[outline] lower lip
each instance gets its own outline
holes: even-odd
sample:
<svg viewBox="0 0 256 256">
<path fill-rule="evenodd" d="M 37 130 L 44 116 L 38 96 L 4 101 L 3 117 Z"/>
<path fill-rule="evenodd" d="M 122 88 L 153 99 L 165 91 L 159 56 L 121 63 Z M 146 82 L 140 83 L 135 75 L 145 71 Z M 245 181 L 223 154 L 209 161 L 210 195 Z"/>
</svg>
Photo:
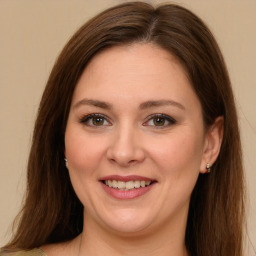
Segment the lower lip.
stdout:
<svg viewBox="0 0 256 256">
<path fill-rule="evenodd" d="M 117 199 L 121 199 L 124 200 L 129 199 L 133 199 L 141 196 L 148 192 L 154 185 L 155 183 L 152 184 L 146 187 L 136 188 L 132 190 L 128 190 L 126 191 L 113 188 L 112 188 L 108 186 L 103 183 L 101 183 L 103 187 L 104 190 L 111 196 Z"/>
</svg>

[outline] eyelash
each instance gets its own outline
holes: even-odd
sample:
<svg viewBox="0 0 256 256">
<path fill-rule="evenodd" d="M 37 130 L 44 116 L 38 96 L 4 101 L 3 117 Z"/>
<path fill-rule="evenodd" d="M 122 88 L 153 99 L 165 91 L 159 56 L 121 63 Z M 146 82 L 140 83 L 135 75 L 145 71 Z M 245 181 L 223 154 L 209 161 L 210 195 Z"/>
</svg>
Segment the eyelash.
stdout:
<svg viewBox="0 0 256 256">
<path fill-rule="evenodd" d="M 95 127 L 108 126 L 112 125 L 111 124 L 105 116 L 101 114 L 90 114 L 85 116 L 80 119 L 80 123 L 81 123 L 88 126 Z M 97 118 L 103 120 L 103 122 L 108 122 L 107 126 L 106 124 L 105 126 L 104 123 L 101 125 L 94 125 L 93 123 L 89 124 L 90 120 L 92 122 L 94 117 L 96 120 Z"/>
<path fill-rule="evenodd" d="M 146 122 L 143 123 L 143 126 L 153 126 L 158 129 L 164 128 L 176 124 L 176 120 L 173 118 L 167 115 L 163 114 L 153 114 L 148 117 Z M 85 116 L 84 115 L 81 119 L 80 117 L 80 123 L 81 123 L 87 126 L 95 127 L 110 126 L 111 124 L 107 117 L 101 114 L 90 114 Z M 164 122 L 164 124 L 162 125 L 147 124 L 151 121 L 153 121 L 157 119 L 162 119 Z M 100 120 L 104 122 L 103 123 L 99 125 L 96 125 L 89 122 L 93 122 L 93 118 L 98 119 L 102 119 Z M 165 124 L 167 120 L 168 124 Z M 104 124 L 106 122 L 109 124 Z"/>
<path fill-rule="evenodd" d="M 154 114 L 150 116 L 149 116 L 146 122 L 142 124 L 144 125 L 142 126 L 153 126 L 158 129 L 162 129 L 170 126 L 176 124 L 176 120 L 173 118 L 167 115 L 163 114 Z M 164 125 L 156 126 L 158 125 L 148 125 L 146 124 L 150 121 L 153 121 L 157 119 L 163 119 L 164 121 Z M 167 120 L 168 124 L 165 124 Z"/>
</svg>

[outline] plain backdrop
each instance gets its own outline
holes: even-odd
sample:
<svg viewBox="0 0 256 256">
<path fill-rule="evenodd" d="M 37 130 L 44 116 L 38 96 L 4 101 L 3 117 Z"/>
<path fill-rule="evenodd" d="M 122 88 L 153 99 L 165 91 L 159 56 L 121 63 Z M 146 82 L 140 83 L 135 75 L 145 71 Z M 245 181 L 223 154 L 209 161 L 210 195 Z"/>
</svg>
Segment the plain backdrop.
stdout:
<svg viewBox="0 0 256 256">
<path fill-rule="evenodd" d="M 25 188 L 26 166 L 34 122 L 40 98 L 50 71 L 58 54 L 71 35 L 86 21 L 100 11 L 115 4 L 127 1 L 114 0 L 0 0 L 0 128 L 0 248 L 8 241 L 11 233 L 11 224 L 20 207 Z M 248 220 L 248 233 L 251 255 L 255 255 L 256 239 L 256 111 L 255 103 L 256 95 L 256 0 L 178 0 L 173 2 L 188 8 L 200 16 L 208 25 L 215 35 L 225 57 L 233 86 L 238 108 L 244 154 L 244 162 L 248 192 L 248 204 L 247 208 Z M 146 1 L 159 4 L 168 1 Z"/>
</svg>

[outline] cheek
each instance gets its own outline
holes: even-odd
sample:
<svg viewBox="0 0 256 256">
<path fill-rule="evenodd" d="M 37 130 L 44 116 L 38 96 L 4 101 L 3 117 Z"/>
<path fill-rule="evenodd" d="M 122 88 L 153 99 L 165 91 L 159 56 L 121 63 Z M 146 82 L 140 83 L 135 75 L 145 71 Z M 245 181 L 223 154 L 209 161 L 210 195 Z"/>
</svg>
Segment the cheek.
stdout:
<svg viewBox="0 0 256 256">
<path fill-rule="evenodd" d="M 178 175 L 187 174 L 192 172 L 194 173 L 198 173 L 202 157 L 203 148 L 202 145 L 202 139 L 195 136 L 195 133 L 189 132 L 179 133 L 171 134 L 161 141 L 157 140 L 155 142 L 151 148 L 151 153 L 152 157 L 157 164 L 161 167 L 159 171 L 165 172 L 166 175 Z"/>
<path fill-rule="evenodd" d="M 104 154 L 104 144 L 102 139 L 100 136 L 86 135 L 82 132 L 77 132 L 67 129 L 65 137 L 65 153 L 68 160 L 69 168 L 70 170 L 76 172 L 76 174 L 90 176 L 97 167 L 100 162 L 100 160 Z"/>
<path fill-rule="evenodd" d="M 202 157 L 202 139 L 190 132 L 186 133 L 176 133 L 164 140 L 161 147 L 156 147 L 155 151 L 151 154 L 155 154 L 155 162 L 157 162 L 161 182 L 163 186 L 163 196 L 165 203 L 166 212 L 172 212 L 182 208 L 185 206 L 188 207 L 191 194 L 198 178 L 200 165 Z"/>
<path fill-rule="evenodd" d="M 65 154 L 68 161 L 68 168 L 71 181 L 73 187 L 78 197 L 84 206 L 84 207 L 88 207 L 92 202 L 91 197 L 91 192 L 94 191 L 94 186 L 95 182 L 98 178 L 99 173 L 97 171 L 99 168 L 102 156 L 104 155 L 104 144 L 102 139 L 98 136 L 94 136 L 86 134 L 83 130 L 72 127 L 67 127 L 65 137 Z"/>
</svg>

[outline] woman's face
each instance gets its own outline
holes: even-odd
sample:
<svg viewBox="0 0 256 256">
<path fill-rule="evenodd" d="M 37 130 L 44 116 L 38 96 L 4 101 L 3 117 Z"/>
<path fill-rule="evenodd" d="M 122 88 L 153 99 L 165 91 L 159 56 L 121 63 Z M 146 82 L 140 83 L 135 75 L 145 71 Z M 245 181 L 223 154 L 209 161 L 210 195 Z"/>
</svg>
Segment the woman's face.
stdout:
<svg viewBox="0 0 256 256">
<path fill-rule="evenodd" d="M 72 184 L 78 196 L 85 208 L 85 222 L 92 223 L 119 232 L 142 232 L 148 230 L 153 231 L 162 226 L 172 225 L 179 228 L 185 226 L 191 193 L 195 185 L 200 171 L 205 169 L 206 162 L 204 154 L 206 141 L 200 103 L 191 86 L 181 65 L 166 51 L 151 44 L 135 44 L 131 46 L 116 47 L 106 50 L 94 57 L 84 71 L 74 91 L 65 136 L 65 152 Z"/>
</svg>

